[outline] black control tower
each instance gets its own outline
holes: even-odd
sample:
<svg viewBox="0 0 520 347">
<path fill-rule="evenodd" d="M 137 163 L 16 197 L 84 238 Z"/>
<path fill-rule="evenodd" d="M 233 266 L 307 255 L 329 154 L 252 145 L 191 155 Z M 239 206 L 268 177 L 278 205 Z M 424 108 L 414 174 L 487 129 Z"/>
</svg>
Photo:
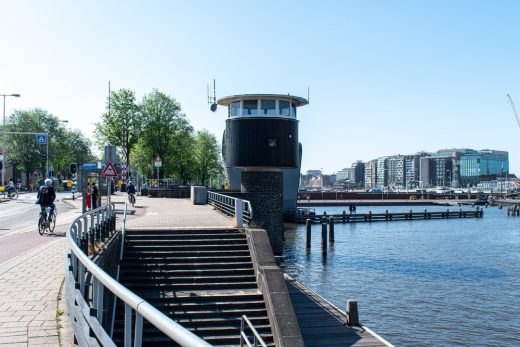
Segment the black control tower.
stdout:
<svg viewBox="0 0 520 347">
<path fill-rule="evenodd" d="M 253 212 L 253 225 L 267 231 L 274 253 L 281 253 L 283 245 L 283 219 L 284 171 L 300 169 L 300 145 L 298 141 L 298 131 L 297 108 L 305 105 L 309 102 L 303 98 L 289 95 L 269 94 L 246 94 L 225 97 L 218 100 L 218 105 L 228 106 L 228 116 L 223 141 L 223 155 L 226 169 L 241 173 L 241 191 L 252 204 Z M 294 206 L 296 201 L 297 190 L 294 195 Z"/>
</svg>

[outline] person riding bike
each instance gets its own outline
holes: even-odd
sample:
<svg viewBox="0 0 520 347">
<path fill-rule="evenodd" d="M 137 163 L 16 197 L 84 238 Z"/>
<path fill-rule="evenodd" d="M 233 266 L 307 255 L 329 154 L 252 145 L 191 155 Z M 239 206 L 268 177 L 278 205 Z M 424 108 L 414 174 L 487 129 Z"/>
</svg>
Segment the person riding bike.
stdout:
<svg viewBox="0 0 520 347">
<path fill-rule="evenodd" d="M 54 189 L 52 186 L 52 179 L 48 178 L 44 180 L 44 185 L 41 186 L 38 191 L 36 204 L 40 204 L 41 209 L 42 213 L 48 207 L 50 207 L 50 212 L 48 216 L 49 223 L 52 219 L 52 218 L 55 207 L 54 200 L 55 202 L 56 194 Z"/>
<path fill-rule="evenodd" d="M 14 181 L 11 177 L 9 180 L 9 186 L 6 188 L 6 192 L 9 193 L 14 192 L 16 190 Z"/>
<path fill-rule="evenodd" d="M 128 184 L 127 189 L 127 193 L 129 197 L 129 200 L 132 204 L 135 203 L 135 197 L 136 191 L 135 187 L 131 181 L 129 181 Z"/>
</svg>

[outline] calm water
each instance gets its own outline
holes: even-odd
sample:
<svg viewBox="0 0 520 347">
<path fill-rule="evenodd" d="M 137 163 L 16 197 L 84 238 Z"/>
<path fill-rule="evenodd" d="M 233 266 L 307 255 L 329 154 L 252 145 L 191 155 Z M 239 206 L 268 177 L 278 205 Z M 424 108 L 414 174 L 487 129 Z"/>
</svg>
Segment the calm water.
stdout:
<svg viewBox="0 0 520 347">
<path fill-rule="evenodd" d="M 345 311 L 347 299 L 358 299 L 360 321 L 396 346 L 520 346 L 520 217 L 507 217 L 506 209 L 486 208 L 482 219 L 460 219 L 417 221 L 404 221 L 350 224 L 335 224 L 335 242 L 324 259 L 321 254 L 321 225 L 313 224 L 312 247 L 310 252 L 305 251 L 305 225 L 286 230 L 284 270 L 288 273 Z M 398 206 L 380 207 L 357 207 L 357 213 L 392 211 L 396 212 L 409 211 L 409 207 Z M 446 210 L 446 206 L 413 206 L 412 211 Z M 327 207 L 315 211 L 320 214 L 325 210 L 328 214 L 339 213 L 348 208 Z"/>
</svg>

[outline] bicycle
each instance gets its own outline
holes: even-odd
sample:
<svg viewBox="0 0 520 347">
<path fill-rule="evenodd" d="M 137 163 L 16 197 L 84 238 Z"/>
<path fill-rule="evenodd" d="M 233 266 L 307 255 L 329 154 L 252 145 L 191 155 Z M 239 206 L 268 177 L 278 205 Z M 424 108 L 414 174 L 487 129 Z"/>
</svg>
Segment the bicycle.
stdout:
<svg viewBox="0 0 520 347">
<path fill-rule="evenodd" d="M 51 233 L 53 232 L 55 228 L 57 212 L 57 208 L 55 207 L 52 215 L 52 219 L 49 223 L 48 216 L 50 212 L 50 206 L 46 206 L 40 213 L 40 215 L 38 223 L 38 230 L 40 235 L 44 234 L 46 230 Z"/>
<path fill-rule="evenodd" d="M 136 201 L 135 196 L 134 194 L 128 194 L 128 198 L 129 202 L 132 206 L 134 206 Z"/>
<path fill-rule="evenodd" d="M 18 193 L 16 189 L 14 188 L 6 188 L 1 192 L 3 196 L 13 200 L 18 198 Z"/>
</svg>

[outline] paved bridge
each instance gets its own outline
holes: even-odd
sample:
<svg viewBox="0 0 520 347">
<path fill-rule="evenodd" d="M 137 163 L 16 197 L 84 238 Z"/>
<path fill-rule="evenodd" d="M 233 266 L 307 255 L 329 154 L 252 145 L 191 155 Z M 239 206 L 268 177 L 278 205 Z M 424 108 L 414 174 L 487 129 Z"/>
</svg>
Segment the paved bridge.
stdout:
<svg viewBox="0 0 520 347">
<path fill-rule="evenodd" d="M 347 346 L 351 345 L 382 346 L 389 345 L 369 329 L 359 325 L 353 326 L 346 325 L 346 314 L 300 283 L 285 277 L 275 262 L 265 231 L 258 229 L 231 229 L 231 220 L 207 205 L 192 205 L 188 199 L 155 199 L 139 197 L 127 220 L 123 255 L 120 264 L 120 283 L 170 318 L 212 345 L 219 346 L 240 345 L 241 317 L 245 314 L 267 346 Z M 91 299 L 93 307 L 99 310 L 101 305 L 105 313 L 99 325 L 107 332 L 95 332 L 79 338 L 93 344 L 110 345 L 112 339 L 117 345 L 122 345 L 138 332 L 137 322 L 134 334 L 129 334 L 124 322 L 143 320 L 133 310 L 130 316 L 126 305 L 120 300 L 112 307 L 105 307 L 111 300 L 108 294 L 104 300 Z M 143 345 L 176 345 L 171 339 L 145 319 L 141 325 Z M 124 202 L 122 196 L 114 198 L 119 214 Z M 82 290 L 69 288 L 68 294 L 78 297 Z M 81 288 L 70 275 L 68 281 Z M 90 297 L 97 295 L 93 288 Z M 71 305 L 71 311 L 80 311 Z"/>
</svg>

